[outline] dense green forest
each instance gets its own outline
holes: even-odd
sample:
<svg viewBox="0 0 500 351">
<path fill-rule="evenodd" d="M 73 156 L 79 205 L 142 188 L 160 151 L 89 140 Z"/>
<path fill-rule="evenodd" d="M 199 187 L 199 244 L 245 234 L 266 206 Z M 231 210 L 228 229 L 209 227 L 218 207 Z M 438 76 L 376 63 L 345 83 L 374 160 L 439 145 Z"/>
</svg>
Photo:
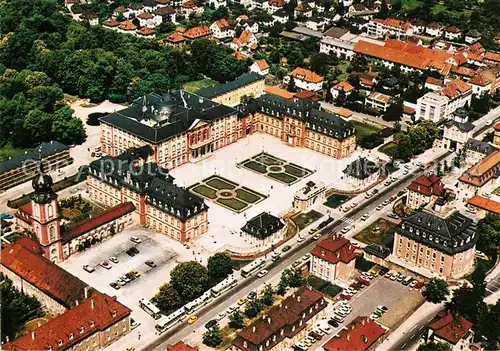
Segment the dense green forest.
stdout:
<svg viewBox="0 0 500 351">
<path fill-rule="evenodd" d="M 56 0 L 13 0 L 0 7 L 0 26 L 2 38 L 0 44 L 0 147 L 9 142 L 16 147 L 31 147 L 39 142 L 54 139 L 67 143 L 80 143 L 85 137 L 83 126 L 79 120 L 71 117 L 71 110 L 59 104 L 63 96 L 62 92 L 96 102 L 108 99 L 115 102 L 124 102 L 153 91 L 161 92 L 180 88 L 186 82 L 207 76 L 221 82 L 231 80 L 247 70 L 248 62 L 241 62 L 231 55 L 231 49 L 207 40 L 197 40 L 183 49 L 172 49 L 147 40 L 74 21 L 66 12 L 62 4 Z"/>
</svg>

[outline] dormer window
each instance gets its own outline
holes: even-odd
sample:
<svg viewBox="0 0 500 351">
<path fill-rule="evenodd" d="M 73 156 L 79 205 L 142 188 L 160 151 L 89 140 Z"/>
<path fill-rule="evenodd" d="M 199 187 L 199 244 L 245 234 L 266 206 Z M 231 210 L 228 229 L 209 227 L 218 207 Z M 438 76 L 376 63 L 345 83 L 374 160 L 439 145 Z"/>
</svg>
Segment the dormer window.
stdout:
<svg viewBox="0 0 500 351">
<path fill-rule="evenodd" d="M 69 335 L 69 340 L 73 340 L 74 336 L 73 332 L 72 334 L 71 332 Z"/>
<path fill-rule="evenodd" d="M 62 346 L 63 344 L 63 340 L 61 339 L 59 339 L 57 343 L 58 343 L 58 346 Z"/>
<path fill-rule="evenodd" d="M 79 327 L 79 331 L 81 335 L 84 331 L 84 328 L 83 327 Z"/>
<path fill-rule="evenodd" d="M 93 328 L 95 325 L 94 321 L 90 321 L 89 325 L 90 323 L 90 328 Z"/>
</svg>

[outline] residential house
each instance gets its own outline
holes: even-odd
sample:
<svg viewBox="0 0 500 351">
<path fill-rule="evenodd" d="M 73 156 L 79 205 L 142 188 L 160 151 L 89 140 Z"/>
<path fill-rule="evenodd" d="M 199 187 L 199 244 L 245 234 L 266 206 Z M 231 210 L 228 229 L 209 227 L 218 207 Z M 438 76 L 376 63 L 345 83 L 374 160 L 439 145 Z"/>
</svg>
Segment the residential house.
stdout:
<svg viewBox="0 0 500 351">
<path fill-rule="evenodd" d="M 291 78 L 292 80 L 293 78 L 295 86 L 301 89 L 308 90 L 314 92 L 321 90 L 323 88 L 323 84 L 324 78 L 316 73 L 304 68 L 297 67 L 287 76 L 283 79 L 283 83 L 288 84 Z"/>
<path fill-rule="evenodd" d="M 305 23 L 306 27 L 312 30 L 317 31 L 323 32 L 326 27 L 330 22 L 330 20 L 326 18 L 319 16 L 315 16 L 313 17 L 309 17 Z"/>
<path fill-rule="evenodd" d="M 272 14 L 273 18 L 274 19 L 278 22 L 282 24 L 286 24 L 289 20 L 289 16 L 287 12 L 283 9 L 281 10 L 279 10 Z"/>
<path fill-rule="evenodd" d="M 153 15 L 152 13 L 146 12 L 141 12 L 141 13 L 136 16 L 136 17 L 139 21 L 141 27 L 145 27 L 152 28 L 152 29 L 161 24 L 161 19 L 157 16 Z"/>
<path fill-rule="evenodd" d="M 330 90 L 333 99 L 336 99 L 339 95 L 341 91 L 344 92 L 345 96 L 347 96 L 351 94 L 354 89 L 354 88 L 349 82 L 345 81 L 342 81 L 332 86 Z"/>
<path fill-rule="evenodd" d="M 176 11 L 173 7 L 169 6 L 164 6 L 156 9 L 153 13 L 155 16 L 155 22 L 158 23 L 166 23 L 170 22 L 172 23 L 176 23 Z"/>
<path fill-rule="evenodd" d="M 473 44 L 481 40 L 482 36 L 481 32 L 475 29 L 472 29 L 465 34 L 465 42 L 468 44 Z"/>
<path fill-rule="evenodd" d="M 211 26 L 209 27 L 212 32 L 214 37 L 220 40 L 228 38 L 233 38 L 235 34 L 235 31 L 231 25 L 230 25 L 226 19 L 219 19 L 211 24 Z"/>
<path fill-rule="evenodd" d="M 137 28 L 137 26 L 133 24 L 134 23 L 130 20 L 126 20 L 126 21 L 121 22 L 118 27 L 118 32 L 125 33 L 134 34 Z"/>
<path fill-rule="evenodd" d="M 250 67 L 250 71 L 253 72 L 257 73 L 264 76 L 268 74 L 269 74 L 269 65 L 266 61 L 265 59 L 261 59 L 254 62 Z"/>
<path fill-rule="evenodd" d="M 461 39 L 462 35 L 462 31 L 458 28 L 455 26 L 450 26 L 446 28 L 445 27 L 444 34 L 445 39 L 455 41 Z"/>
<path fill-rule="evenodd" d="M 116 30 L 117 30 L 121 22 L 117 21 L 115 18 L 111 18 L 107 20 L 103 23 L 103 26 L 109 29 Z"/>
<path fill-rule="evenodd" d="M 353 351 L 364 351 L 370 349 L 368 348 L 374 349 L 373 345 L 386 333 L 388 329 L 374 320 L 366 316 L 358 316 L 331 338 L 328 342 L 323 345 L 323 350 L 328 351 L 344 351 L 348 350 Z"/>
<path fill-rule="evenodd" d="M 471 86 L 473 95 L 477 97 L 481 97 L 484 94 L 488 94 L 491 92 L 492 86 L 492 81 L 485 77 L 481 75 L 476 75 L 476 76 L 469 80 L 468 83 Z"/>
<path fill-rule="evenodd" d="M 407 188 L 407 198 L 406 205 L 411 208 L 416 209 L 421 207 L 430 203 L 439 197 L 443 191 L 444 185 L 439 177 L 433 174 L 429 175 L 422 175 L 412 181 L 412 182 Z"/>
<path fill-rule="evenodd" d="M 311 329 L 316 326 L 316 321 L 320 319 L 324 314 L 324 310 L 327 305 L 322 293 L 307 287 L 301 287 L 291 295 L 285 298 L 280 304 L 270 308 L 268 311 L 238 333 L 236 337 L 232 342 L 232 351 L 268 350 L 273 349 L 279 350 L 292 347 L 299 340 L 308 334 Z"/>
<path fill-rule="evenodd" d="M 137 35 L 144 38 L 148 38 L 150 39 L 155 38 L 156 34 L 156 32 L 154 29 L 147 27 L 142 27 L 142 28 L 136 31 Z"/>
<path fill-rule="evenodd" d="M 233 39 L 230 45 L 231 48 L 236 51 L 244 51 L 255 50 L 257 47 L 258 42 L 257 38 L 253 32 L 245 30 L 241 32 L 239 38 L 233 38 Z"/>
<path fill-rule="evenodd" d="M 427 89 L 437 92 L 441 91 L 445 86 L 443 82 L 440 80 L 429 76 L 428 78 L 427 76 L 424 86 L 424 88 Z"/>
<path fill-rule="evenodd" d="M 389 106 L 391 102 L 392 98 L 391 96 L 378 92 L 373 92 L 365 98 L 365 105 L 368 107 L 381 111 L 385 112 Z"/>
<path fill-rule="evenodd" d="M 394 242 L 392 254 L 397 258 L 416 268 L 427 270 L 434 275 L 438 275 L 446 279 L 458 279 L 463 276 L 469 274 L 474 265 L 475 247 L 478 237 L 476 233 L 477 227 L 473 220 L 458 212 L 445 207 L 444 201 L 437 199 L 432 210 L 421 210 L 404 219 L 402 223 L 395 229 Z"/>
<path fill-rule="evenodd" d="M 136 3 L 132 3 L 126 6 L 129 11 L 129 14 L 127 14 L 131 17 L 136 17 L 145 10 L 143 10 L 144 6 L 142 4 Z"/>
<path fill-rule="evenodd" d="M 362 189 L 372 184 L 378 180 L 380 174 L 380 170 L 374 162 L 364 157 L 360 157 L 351 163 L 343 170 L 345 181 L 353 187 L 357 189 Z"/>
<path fill-rule="evenodd" d="M 474 194 L 491 192 L 498 185 L 497 179 L 500 174 L 500 151 L 495 151 L 484 158 L 477 164 L 471 167 L 466 171 L 462 175 L 459 179 L 459 190 Z"/>
<path fill-rule="evenodd" d="M 369 21 L 368 26 L 367 34 L 372 37 L 377 38 L 383 38 L 387 36 L 395 37 L 399 39 L 413 34 L 413 29 L 411 23 L 389 18 L 385 19 L 380 19 L 376 18 Z"/>
<path fill-rule="evenodd" d="M 175 47 L 183 46 L 187 41 L 187 40 L 181 33 L 175 32 L 171 34 L 166 38 L 164 39 L 163 44 L 165 45 L 169 45 Z"/>
<path fill-rule="evenodd" d="M 269 14 L 273 14 L 277 12 L 277 11 L 284 10 L 284 7 L 286 2 L 283 0 L 269 0 L 267 3 L 266 10 Z"/>
<path fill-rule="evenodd" d="M 294 15 L 295 17 L 299 17 L 302 16 L 307 18 L 312 17 L 313 12 L 311 11 L 313 10 L 311 6 L 308 3 L 301 0 L 298 4 L 294 10 Z"/>
<path fill-rule="evenodd" d="M 311 252 L 311 264 L 310 273 L 319 278 L 328 282 L 333 283 L 339 279 L 347 281 L 353 277 L 356 272 L 355 263 L 357 255 L 355 251 L 356 249 L 350 242 L 348 239 L 340 235 L 336 235 L 320 241 Z"/>
<path fill-rule="evenodd" d="M 193 27 L 187 30 L 182 34 L 187 40 L 191 40 L 203 38 L 208 39 L 212 37 L 212 30 L 207 26 L 203 25 L 201 26 Z"/>
<path fill-rule="evenodd" d="M 443 32 L 444 26 L 437 22 L 432 22 L 426 25 L 425 34 L 429 35 L 429 36 L 437 38 L 437 37 L 441 37 L 443 34 Z"/>
<path fill-rule="evenodd" d="M 411 22 L 414 36 L 415 35 L 421 35 L 425 33 L 425 31 L 427 24 L 424 20 L 416 19 Z"/>
<path fill-rule="evenodd" d="M 432 342 L 439 343 L 443 343 L 447 345 L 451 351 L 458 351 L 470 349 L 470 346 L 473 341 L 474 332 L 472 330 L 473 324 L 458 313 L 458 314 L 443 310 L 431 320 L 425 335 L 425 339 L 426 343 Z"/>
<path fill-rule="evenodd" d="M 113 10 L 113 14 L 112 14 L 115 18 L 120 16 L 121 14 L 124 18 L 128 18 L 129 14 L 129 9 L 124 6 L 119 6 Z"/>
<path fill-rule="evenodd" d="M 208 3 L 209 6 L 214 8 L 217 9 L 221 7 L 227 7 L 227 0 L 209 0 Z"/>
<path fill-rule="evenodd" d="M 200 15 L 202 14 L 204 10 L 203 6 L 197 6 L 197 5 L 194 0 L 187 0 L 182 3 L 180 7 L 180 14 L 186 17 L 188 17 L 194 15 Z"/>
</svg>

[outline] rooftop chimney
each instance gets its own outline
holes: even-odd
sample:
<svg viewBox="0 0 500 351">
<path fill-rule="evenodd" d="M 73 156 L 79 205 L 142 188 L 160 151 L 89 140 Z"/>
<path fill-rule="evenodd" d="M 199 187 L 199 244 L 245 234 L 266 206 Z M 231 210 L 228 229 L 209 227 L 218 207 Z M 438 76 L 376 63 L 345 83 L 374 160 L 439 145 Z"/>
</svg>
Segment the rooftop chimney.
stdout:
<svg viewBox="0 0 500 351">
<path fill-rule="evenodd" d="M 35 332 L 33 331 L 31 332 L 32 340 L 35 340 Z"/>
<path fill-rule="evenodd" d="M 269 317 L 267 317 L 268 324 L 271 324 L 271 318 Z"/>
<path fill-rule="evenodd" d="M 349 342 L 351 338 L 350 334 L 347 334 L 346 338 Z"/>
<path fill-rule="evenodd" d="M 84 289 L 84 294 L 86 300 L 89 296 L 89 286 L 86 286 Z"/>
<path fill-rule="evenodd" d="M 252 332 L 255 333 L 256 329 L 256 328 L 254 325 L 252 328 Z"/>
<path fill-rule="evenodd" d="M 91 303 L 91 308 L 94 309 L 95 309 L 95 302 L 92 298 Z"/>
<path fill-rule="evenodd" d="M 77 300 L 75 300 L 75 305 L 78 306 L 79 306 L 79 301 Z"/>
</svg>

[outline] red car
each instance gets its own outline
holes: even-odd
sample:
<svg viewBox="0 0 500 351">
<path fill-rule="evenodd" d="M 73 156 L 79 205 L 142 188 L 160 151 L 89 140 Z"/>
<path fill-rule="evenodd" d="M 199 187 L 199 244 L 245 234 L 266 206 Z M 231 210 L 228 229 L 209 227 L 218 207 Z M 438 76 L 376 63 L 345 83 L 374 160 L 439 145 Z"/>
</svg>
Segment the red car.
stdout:
<svg viewBox="0 0 500 351">
<path fill-rule="evenodd" d="M 356 283 L 353 283 L 349 286 L 352 288 L 357 289 L 355 290 L 360 290 L 363 286 L 360 285 Z"/>
<path fill-rule="evenodd" d="M 358 281 L 362 283 L 363 285 L 368 286 L 370 285 L 370 282 L 367 280 L 362 278 L 358 278 Z"/>
<path fill-rule="evenodd" d="M 340 298 L 345 300 L 349 300 L 353 297 L 351 296 L 343 294 L 340 294 Z"/>
</svg>

